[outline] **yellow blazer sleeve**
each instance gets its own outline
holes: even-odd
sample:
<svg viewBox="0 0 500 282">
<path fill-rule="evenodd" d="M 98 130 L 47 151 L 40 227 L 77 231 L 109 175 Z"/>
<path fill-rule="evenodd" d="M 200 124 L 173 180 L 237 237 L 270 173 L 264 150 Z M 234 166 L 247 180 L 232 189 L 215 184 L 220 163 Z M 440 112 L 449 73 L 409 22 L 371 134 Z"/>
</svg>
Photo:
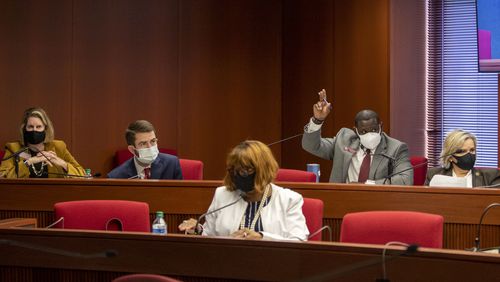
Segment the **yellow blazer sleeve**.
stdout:
<svg viewBox="0 0 500 282">
<path fill-rule="evenodd" d="M 78 163 L 68 150 L 66 145 L 64 141 L 59 140 L 55 140 L 52 142 L 50 142 L 52 146 L 48 146 L 46 145 L 46 150 L 54 150 L 58 157 L 66 161 L 68 168 L 66 172 L 60 168 L 49 167 L 49 172 L 64 173 L 72 174 L 77 175 L 84 176 L 85 172 L 84 168 Z M 49 174 L 49 177 L 62 177 L 64 176 L 52 175 Z"/>
<path fill-rule="evenodd" d="M 4 178 L 28 178 L 30 173 L 28 168 L 24 163 L 24 159 L 19 157 L 17 159 L 14 157 L 7 160 L 1 162 L 0 167 L 0 176 Z M 5 148 L 7 149 L 5 153 L 4 158 L 11 156 L 15 152 L 16 152 L 22 148 L 21 143 L 17 142 L 6 143 Z M 17 175 L 15 169 L 16 165 L 16 162 L 17 161 L 18 172 Z"/>
</svg>

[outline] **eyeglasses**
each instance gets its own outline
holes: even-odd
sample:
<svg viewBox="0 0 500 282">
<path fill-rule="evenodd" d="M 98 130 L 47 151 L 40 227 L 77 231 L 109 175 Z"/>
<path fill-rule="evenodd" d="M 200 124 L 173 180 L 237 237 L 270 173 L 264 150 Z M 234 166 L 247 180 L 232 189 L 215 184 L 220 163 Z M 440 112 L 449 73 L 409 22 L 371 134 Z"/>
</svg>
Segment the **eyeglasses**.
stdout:
<svg viewBox="0 0 500 282">
<path fill-rule="evenodd" d="M 235 168 L 233 167 L 228 169 L 229 173 L 236 175 L 237 172 L 240 176 L 245 177 L 254 173 L 255 173 L 255 169 L 252 167 L 241 167 Z"/>
</svg>

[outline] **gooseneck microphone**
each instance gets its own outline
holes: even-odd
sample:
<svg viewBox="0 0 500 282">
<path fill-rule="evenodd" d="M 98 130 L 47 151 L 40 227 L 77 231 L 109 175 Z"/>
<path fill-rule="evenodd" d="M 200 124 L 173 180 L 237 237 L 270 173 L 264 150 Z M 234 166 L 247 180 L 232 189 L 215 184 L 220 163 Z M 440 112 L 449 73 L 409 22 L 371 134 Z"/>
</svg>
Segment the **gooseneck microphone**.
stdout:
<svg viewBox="0 0 500 282">
<path fill-rule="evenodd" d="M 31 150 L 37 152 L 35 153 L 40 153 L 52 166 L 57 167 L 47 156 L 47 155 L 37 148 L 32 146 L 31 147 L 27 147 Z"/>
<path fill-rule="evenodd" d="M 5 149 L 9 151 L 10 153 L 11 151 L 11 155 L 8 156 L 2 159 L 2 161 L 8 160 L 14 157 L 16 157 L 20 155 L 22 153 L 28 150 L 30 148 L 28 147 L 24 147 L 17 151 L 16 152 L 12 152 L 6 145 L 5 148 Z"/>
<path fill-rule="evenodd" d="M 241 194 L 240 195 L 237 200 L 234 201 L 228 204 L 213 210 L 209 211 L 208 211 L 200 216 L 196 222 L 194 232 L 195 230 L 195 234 L 200 234 L 200 230 L 199 229 L 198 224 L 202 219 L 206 217 L 206 216 L 221 210 L 233 205 L 240 201 L 243 197 Z"/>
<path fill-rule="evenodd" d="M 326 229 L 327 230 L 329 231 L 329 240 L 331 243 L 332 239 L 332 228 L 330 226 L 326 225 L 324 226 L 323 226 L 314 232 L 308 235 L 306 240 L 302 239 L 299 238 L 300 241 L 307 241 L 311 238 L 315 236 L 321 232 Z"/>
<path fill-rule="evenodd" d="M 270 146 L 281 143 L 288 140 L 293 139 L 300 136 L 304 135 L 304 133 L 299 133 L 301 134 L 297 134 L 280 140 L 267 144 L 267 146 Z"/>
<path fill-rule="evenodd" d="M 428 164 L 427 160 L 426 162 L 418 164 L 414 166 L 411 166 L 407 168 L 397 172 L 392 173 L 385 177 L 383 184 L 386 184 L 386 181 L 391 179 L 392 177 L 410 170 L 423 166 Z"/>
<path fill-rule="evenodd" d="M 476 236 L 474 241 L 475 245 L 473 249 L 472 250 L 473 252 L 477 252 L 480 251 L 480 234 L 482 222 L 484 217 L 489 210 L 494 207 L 500 206 L 500 203 L 493 203 L 489 205 L 483 210 L 483 211 L 481 215 L 477 230 Z"/>
<path fill-rule="evenodd" d="M 362 261 L 350 264 L 331 271 L 310 277 L 298 280 L 296 281 L 305 281 L 309 282 L 320 281 L 332 281 L 337 278 L 341 277 L 345 275 L 370 266 L 381 264 L 382 260 L 379 256 Z M 396 258 L 412 255 L 418 251 L 418 245 L 413 244 L 408 246 L 405 250 L 384 260 L 384 263 L 391 260 L 398 259 Z M 384 281 L 382 280 L 376 280 L 379 281 Z M 383 247 L 386 248 L 386 246 Z"/>
</svg>

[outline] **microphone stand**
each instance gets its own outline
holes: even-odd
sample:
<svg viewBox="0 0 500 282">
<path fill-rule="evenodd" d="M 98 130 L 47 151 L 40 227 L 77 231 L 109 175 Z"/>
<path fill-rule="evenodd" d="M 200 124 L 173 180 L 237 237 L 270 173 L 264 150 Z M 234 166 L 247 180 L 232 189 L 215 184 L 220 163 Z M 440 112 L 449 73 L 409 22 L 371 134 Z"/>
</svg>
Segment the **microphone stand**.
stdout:
<svg viewBox="0 0 500 282">
<path fill-rule="evenodd" d="M 299 281 L 305 281 L 309 282 L 320 281 L 332 281 L 336 278 L 338 278 L 346 274 L 368 267 L 382 263 L 381 262 L 381 258 L 377 256 L 373 258 L 367 259 L 359 262 L 353 263 L 335 270 L 325 273 L 320 274 L 315 276 L 298 280 Z M 404 251 L 393 256 L 389 258 L 385 259 L 385 262 L 404 256 L 411 255 L 418 251 L 418 245 L 409 245 Z M 383 247 L 386 248 L 386 246 Z"/>
<path fill-rule="evenodd" d="M 390 174 L 389 175 L 385 177 L 383 184 L 385 184 L 387 180 L 389 180 L 394 176 L 410 170 L 423 166 L 428 164 L 427 160 L 426 162 L 413 166 L 407 168 L 397 172 Z M 392 183 L 391 180 L 390 182 Z"/>
<path fill-rule="evenodd" d="M 19 159 L 19 155 L 29 149 L 28 147 L 24 147 L 19 150 L 15 152 L 12 152 L 9 147 L 5 146 L 5 149 L 9 151 L 11 154 L 11 155 L 2 159 L 2 161 L 8 160 L 12 158 L 14 158 L 14 168 L 16 176 L 16 178 L 19 178 L 18 171 L 19 173 L 19 163 L 18 165 Z"/>
<path fill-rule="evenodd" d="M 221 210 L 227 207 L 231 206 L 235 204 L 243 198 L 241 195 L 240 195 L 237 200 L 214 210 L 210 211 L 207 212 L 201 215 L 196 222 L 195 227 L 195 234 L 200 234 L 199 232 L 198 223 L 206 216 Z"/>
<path fill-rule="evenodd" d="M 482 222 L 484 217 L 489 210 L 494 207 L 500 206 L 500 203 L 493 203 L 489 205 L 483 210 L 483 211 L 481 215 L 477 230 L 477 235 L 474 240 L 475 244 L 474 248 L 472 250 L 473 252 L 477 252 L 480 251 L 480 234 Z"/>
<path fill-rule="evenodd" d="M 289 137 L 267 144 L 267 146 L 270 146 L 281 143 L 288 140 L 304 135 L 304 133 L 302 133 Z"/>
</svg>

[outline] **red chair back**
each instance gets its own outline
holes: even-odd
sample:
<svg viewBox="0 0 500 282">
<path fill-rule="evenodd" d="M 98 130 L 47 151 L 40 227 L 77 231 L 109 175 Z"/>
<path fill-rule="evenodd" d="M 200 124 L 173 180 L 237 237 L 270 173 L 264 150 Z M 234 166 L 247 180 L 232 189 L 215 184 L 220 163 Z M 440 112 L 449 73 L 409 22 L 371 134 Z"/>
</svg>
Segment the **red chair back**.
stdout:
<svg viewBox="0 0 500 282">
<path fill-rule="evenodd" d="M 377 244 L 385 244 L 392 241 L 397 241 L 409 244 L 416 244 L 422 247 L 438 248 L 442 248 L 443 234 L 443 217 L 439 215 L 425 213 L 405 211 L 370 211 L 366 212 L 349 213 L 344 216 L 341 227 L 340 240 L 342 242 L 358 243 Z"/>
<path fill-rule="evenodd" d="M 0 150 L 0 160 L 3 159 L 5 152 L 6 151 Z"/>
<path fill-rule="evenodd" d="M 280 168 L 278 171 L 276 178 L 276 181 L 300 182 L 316 182 L 316 176 L 314 173 L 306 171 L 301 170 L 289 169 L 284 169 Z"/>
<path fill-rule="evenodd" d="M 425 183 L 428 166 L 426 165 L 428 161 L 426 157 L 420 156 L 411 156 L 410 159 L 411 164 L 414 168 L 414 185 L 422 185 Z M 421 165 L 417 167 L 414 167 L 418 165 Z"/>
<path fill-rule="evenodd" d="M 304 198 L 304 203 L 302 209 L 302 211 L 306 220 L 306 224 L 308 228 L 310 234 L 311 234 L 320 229 L 323 225 L 323 214 L 324 204 L 322 200 L 310 198 Z M 322 241 L 321 231 L 320 233 L 308 239 L 314 241 Z"/>
<path fill-rule="evenodd" d="M 122 164 L 129 159 L 133 157 L 133 154 L 132 154 L 127 148 L 116 151 L 114 158 L 114 167 L 117 167 Z M 161 148 L 158 150 L 162 153 L 168 154 L 172 155 L 177 156 L 177 151 L 173 149 Z"/>
<path fill-rule="evenodd" d="M 183 180 L 202 180 L 203 178 L 203 162 L 198 160 L 183 159 L 179 159 L 182 173 L 183 176 Z"/>
<path fill-rule="evenodd" d="M 59 202 L 54 205 L 55 215 L 56 220 L 65 218 L 55 226 L 57 228 L 81 229 L 94 230 L 115 230 L 145 232 L 150 232 L 149 205 L 143 202 L 115 200 L 84 200 L 80 201 Z"/>
<path fill-rule="evenodd" d="M 117 278 L 112 281 L 113 282 L 180 282 L 182 281 L 178 280 L 168 277 L 154 274 L 128 274 L 130 275 L 125 275 Z"/>
</svg>

